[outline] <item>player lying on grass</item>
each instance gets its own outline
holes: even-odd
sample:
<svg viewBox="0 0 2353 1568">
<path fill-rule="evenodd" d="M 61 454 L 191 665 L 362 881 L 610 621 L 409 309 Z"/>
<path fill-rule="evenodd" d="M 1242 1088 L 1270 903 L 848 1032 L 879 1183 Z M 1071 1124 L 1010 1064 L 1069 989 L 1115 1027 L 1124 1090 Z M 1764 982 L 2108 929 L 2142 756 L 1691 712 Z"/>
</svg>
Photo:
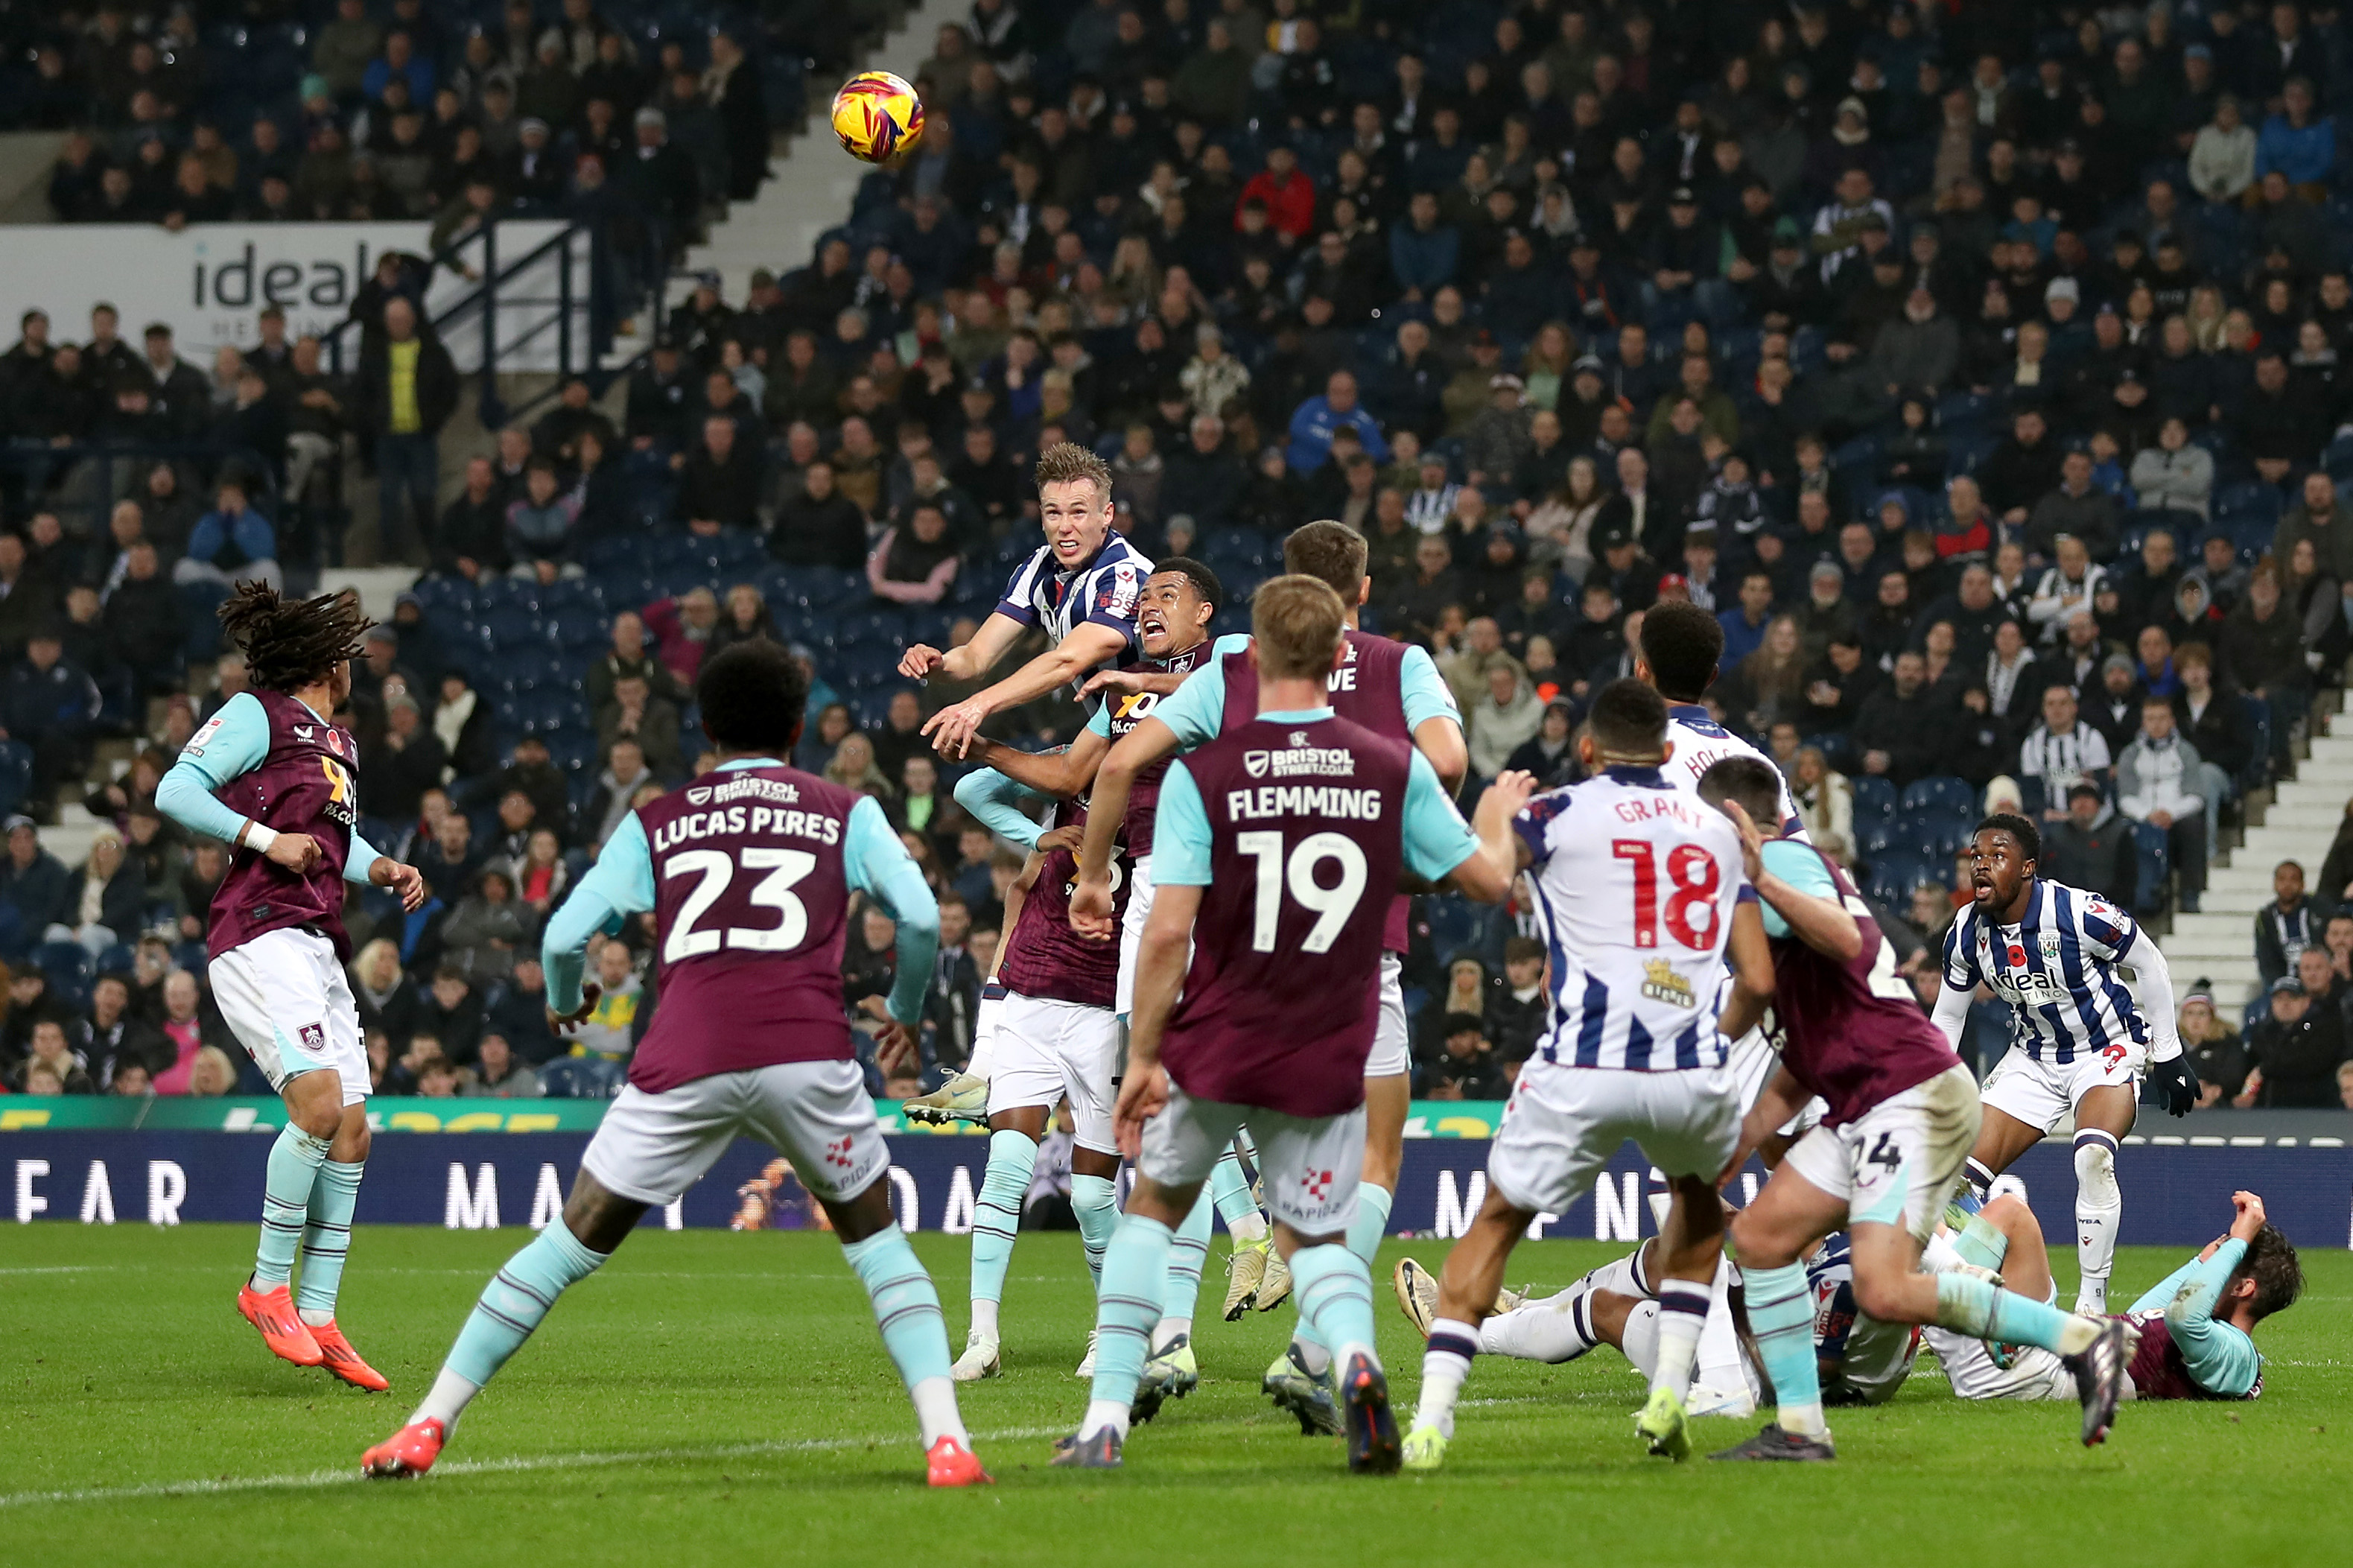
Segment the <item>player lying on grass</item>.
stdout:
<svg viewBox="0 0 2353 1568">
<path fill-rule="evenodd" d="M 343 919 L 345 881 L 393 889 L 412 913 L 427 895 L 417 870 L 375 852 L 355 829 L 357 741 L 332 720 L 351 694 L 349 666 L 370 623 L 348 593 L 290 601 L 262 584 L 246 583 L 219 609 L 226 634 L 244 652 L 250 683 L 193 736 L 158 789 L 157 806 L 185 829 L 231 845 L 231 867 L 213 895 L 206 929 L 210 979 L 226 1023 L 281 1097 L 288 1115 L 268 1158 L 257 1261 L 236 1302 L 274 1353 L 300 1366 L 321 1366 L 354 1387 L 383 1392 L 389 1383 L 352 1348 L 334 1319 L 356 1198 L 371 1142 L 365 1105 L 372 1086 L 355 1001 L 343 966 L 352 954 Z M 299 1295 L 289 1292 L 298 1244 L 303 1258 Z"/>
<path fill-rule="evenodd" d="M 1883 1323 L 1936 1324 L 1972 1336 L 2033 1344 L 2069 1361 L 2084 1407 L 2083 1442 L 2100 1443 L 2113 1422 L 2132 1342 L 2123 1324 L 2057 1309 L 1966 1272 L 1923 1273 L 1920 1251 L 1940 1220 L 1980 1121 L 1976 1082 L 1895 971 L 1894 951 L 1841 868 L 1811 846 L 1781 838 L 1773 820 L 1782 782 L 1771 765 L 1748 757 L 1719 762 L 1701 781 L 1702 797 L 1719 803 L 1739 829 L 1745 869 L 1767 911 L 1782 1063 L 1743 1123 L 1739 1145 L 1721 1175 L 1729 1184 L 1755 1149 L 1815 1095 L 1826 1103 L 1821 1124 L 1799 1140 L 1731 1228 L 1744 1274 L 1746 1315 L 1778 1405 L 1777 1422 L 1717 1458 L 1827 1461 L 1836 1454 L 1824 1416 L 1811 1332 L 1815 1311 L 1802 1258 L 1810 1245 L 1839 1229 L 1849 1231 L 1856 1308 Z M 1725 1033 L 1754 1022 L 1759 1009 L 1745 991 L 1725 1010 Z"/>
<path fill-rule="evenodd" d="M 2262 1393 L 2262 1360 L 2252 1335 L 2261 1321 L 2295 1304 L 2304 1285 L 2295 1247 L 2267 1221 L 2261 1197 L 2242 1190 L 2232 1194 L 2233 1217 L 2228 1231 L 2136 1300 L 2122 1316 L 2140 1335 L 2126 1372 L 2131 1399 L 2253 1399 Z M 2044 1350 L 1989 1344 L 1932 1327 L 1925 1331 L 1959 1396 L 1975 1399 L 2065 1400 L 2078 1395 L 2070 1368 Z M 2046 1300 L 2056 1299 L 2043 1234 L 2031 1208 L 2006 1195 L 1989 1202 L 1979 1216 L 1990 1230 L 1978 1258 L 2001 1273 L 2010 1289 Z"/>
<path fill-rule="evenodd" d="M 703 664 L 695 692 L 705 731 L 721 759 L 712 773 L 636 809 L 609 837 L 595 865 L 548 923 L 543 943 L 550 1024 L 565 1031 L 589 1016 L 598 989 L 581 982 L 586 944 L 638 911 L 654 910 L 661 1004 L 629 1064 L 628 1082 L 600 1121 L 562 1215 L 501 1268 L 484 1289 L 427 1397 L 402 1429 L 362 1457 L 365 1475 L 407 1477 L 429 1470 L 465 1406 L 528 1339 L 564 1291 L 600 1268 L 649 1211 L 681 1198 L 739 1135 L 757 1137 L 780 1152 L 823 1209 L 870 1298 L 883 1340 L 915 1407 L 932 1486 L 961 1486 L 987 1481 L 957 1410 L 944 1322 L 935 1289 L 891 1211 L 888 1155 L 854 1051 L 842 995 L 841 963 L 852 889 L 881 904 L 897 922 L 895 980 L 876 1052 L 886 1068 L 911 1058 L 936 948 L 937 913 L 930 889 L 875 802 L 785 764 L 802 731 L 807 677 L 779 645 L 758 641 L 731 647 Z"/>
<path fill-rule="evenodd" d="M 1121 1147 L 1135 1163 L 1135 1184 L 1105 1263 L 1097 1311 L 1102 1339 L 1092 1399 L 1079 1429 L 1057 1447 L 1058 1466 L 1117 1467 L 1164 1295 L 1170 1245 L 1225 1147 L 1246 1126 L 1263 1157 L 1262 1184 L 1303 1316 L 1339 1369 L 1350 1469 L 1388 1473 L 1398 1465 L 1398 1435 L 1374 1336 L 1369 1273 L 1348 1240 L 1365 1156 L 1365 1066 L 1372 1045 L 1388 895 L 1409 873 L 1493 903 L 1507 895 L 1514 868 L 1510 823 L 1531 781 L 1507 773 L 1482 799 L 1474 838 L 1419 752 L 1335 713 L 1326 680 L 1350 653 L 1341 597 L 1319 579 L 1288 574 L 1263 584 L 1253 599 L 1254 717 L 1181 758 L 1163 781 L 1155 835 L 1160 885 L 1144 942 L 1129 1060 L 1116 1110 Z"/>
</svg>

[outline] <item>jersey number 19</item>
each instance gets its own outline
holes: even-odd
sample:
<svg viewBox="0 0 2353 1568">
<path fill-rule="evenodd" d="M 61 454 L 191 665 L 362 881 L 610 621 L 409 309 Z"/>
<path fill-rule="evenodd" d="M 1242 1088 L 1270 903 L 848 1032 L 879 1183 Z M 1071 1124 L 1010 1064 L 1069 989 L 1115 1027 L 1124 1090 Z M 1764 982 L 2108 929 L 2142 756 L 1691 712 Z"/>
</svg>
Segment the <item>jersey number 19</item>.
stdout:
<svg viewBox="0 0 2353 1568">
<path fill-rule="evenodd" d="M 1252 937 L 1252 950 L 1261 952 L 1274 952 L 1284 889 L 1295 903 L 1318 917 L 1301 944 L 1304 952 L 1320 954 L 1329 951 L 1365 892 L 1368 873 L 1365 851 L 1352 839 L 1336 832 L 1316 832 L 1301 840 L 1286 856 L 1282 834 L 1275 831 L 1251 831 L 1236 835 L 1237 848 L 1258 861 Z M 1319 866 L 1327 859 L 1338 863 L 1339 880 L 1328 889 L 1316 880 Z"/>
</svg>

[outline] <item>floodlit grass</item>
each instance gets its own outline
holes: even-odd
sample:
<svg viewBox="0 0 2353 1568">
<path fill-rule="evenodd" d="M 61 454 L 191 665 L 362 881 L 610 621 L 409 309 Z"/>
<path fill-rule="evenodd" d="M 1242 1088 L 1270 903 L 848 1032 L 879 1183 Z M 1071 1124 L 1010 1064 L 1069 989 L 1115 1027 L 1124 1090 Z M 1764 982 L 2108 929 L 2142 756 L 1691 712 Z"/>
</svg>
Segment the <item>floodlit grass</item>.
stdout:
<svg viewBox="0 0 2353 1568">
<path fill-rule="evenodd" d="M 1058 1473 L 1046 1465 L 1051 1436 L 1076 1423 L 1087 1392 L 1072 1376 L 1092 1310 L 1075 1234 L 1024 1237 L 1005 1308 L 1006 1377 L 968 1389 L 963 1407 L 997 1487 L 935 1496 L 923 1486 L 913 1421 L 856 1283 L 825 1235 L 641 1232 L 601 1274 L 575 1289 L 469 1415 L 436 1474 L 415 1483 L 360 1484 L 357 1457 L 406 1417 L 489 1274 L 528 1234 L 367 1228 L 355 1240 L 341 1322 L 396 1389 L 373 1397 L 272 1360 L 231 1305 L 253 1238 L 247 1227 L 11 1226 L 0 1249 L 0 1561 L 26 1564 L 621 1563 L 1492 1563 L 2161 1564 L 2221 1553 L 2251 1562 L 2343 1562 L 2353 1384 L 2346 1327 L 2353 1258 L 2314 1249 L 2306 1300 L 2261 1335 L 2270 1361 L 2260 1402 L 2129 1406 L 2104 1449 L 2080 1449 L 2073 1405 L 1970 1405 L 1953 1400 L 1930 1360 L 1890 1406 L 1832 1413 L 1841 1458 L 1834 1467 L 1670 1465 L 1642 1457 L 1630 1432 L 1639 1384 L 1612 1351 L 1559 1368 L 1482 1360 L 1474 1370 L 1447 1471 L 1434 1478 L 1350 1478 L 1335 1441 L 1303 1438 L 1259 1397 L 1257 1377 L 1290 1331 L 1289 1308 L 1229 1325 L 1214 1318 L 1222 1277 L 1204 1281 L 1203 1386 L 1131 1439 L 1124 1473 Z M 1612 1252 L 1591 1242 L 1524 1245 L 1513 1278 L 1561 1285 Z M 962 1343 L 965 1241 L 924 1235 L 916 1247 L 944 1288 L 952 1339 Z M 1405 1417 L 1418 1383 L 1419 1342 L 1385 1298 L 1381 1338 Z M 2128 1248 L 2116 1268 L 2120 1300 L 2179 1260 Z M 1702 1447 L 1729 1446 L 1753 1424 L 1700 1422 Z M 1445 1244 L 1398 1242 L 1384 1249 L 1384 1268 L 1409 1252 L 1435 1266 Z"/>
</svg>

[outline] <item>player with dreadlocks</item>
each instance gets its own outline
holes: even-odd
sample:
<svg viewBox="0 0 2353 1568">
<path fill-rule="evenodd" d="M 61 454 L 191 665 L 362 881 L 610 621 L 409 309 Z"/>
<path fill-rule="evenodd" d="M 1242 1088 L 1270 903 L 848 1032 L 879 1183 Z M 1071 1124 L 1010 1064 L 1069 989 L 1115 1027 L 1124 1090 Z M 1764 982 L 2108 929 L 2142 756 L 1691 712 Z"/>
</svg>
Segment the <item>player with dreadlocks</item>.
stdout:
<svg viewBox="0 0 2353 1568">
<path fill-rule="evenodd" d="M 208 925 L 208 975 L 225 1020 L 283 1099 L 287 1119 L 269 1156 L 258 1260 L 236 1303 L 278 1356 L 374 1392 L 388 1388 L 387 1379 L 362 1360 L 336 1325 L 334 1310 L 370 1134 L 364 1104 L 371 1086 L 354 998 L 343 970 L 352 952 L 342 918 L 344 880 L 393 889 L 410 912 L 421 907 L 427 892 L 417 869 L 378 854 L 355 830 L 357 742 L 331 717 L 350 697 L 350 665 L 371 622 L 349 593 L 290 601 L 260 583 L 242 583 L 219 611 L 225 632 L 246 656 L 251 689 L 235 696 L 193 736 L 158 790 L 158 807 L 185 828 L 232 845 L 232 865 L 213 897 Z M 304 1257 L 299 1298 L 289 1291 L 298 1243 Z"/>
</svg>

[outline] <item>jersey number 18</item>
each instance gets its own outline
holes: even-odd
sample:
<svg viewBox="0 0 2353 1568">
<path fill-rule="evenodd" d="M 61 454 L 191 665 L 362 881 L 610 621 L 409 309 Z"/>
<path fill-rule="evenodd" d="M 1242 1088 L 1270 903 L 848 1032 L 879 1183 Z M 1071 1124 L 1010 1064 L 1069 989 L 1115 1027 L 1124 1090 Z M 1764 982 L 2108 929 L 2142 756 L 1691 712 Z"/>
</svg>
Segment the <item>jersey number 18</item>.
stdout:
<svg viewBox="0 0 2353 1568">
<path fill-rule="evenodd" d="M 1718 917 L 1715 897 L 1720 885 L 1720 870 L 1715 858 L 1704 847 L 1686 843 L 1667 853 L 1665 868 L 1672 889 L 1665 902 L 1663 916 L 1667 931 L 1685 949 L 1704 952 L 1714 948 Z M 1631 862 L 1634 883 L 1634 945 L 1639 948 L 1656 948 L 1661 917 L 1658 869 L 1653 843 L 1641 839 L 1612 840 L 1613 857 Z"/>
</svg>

